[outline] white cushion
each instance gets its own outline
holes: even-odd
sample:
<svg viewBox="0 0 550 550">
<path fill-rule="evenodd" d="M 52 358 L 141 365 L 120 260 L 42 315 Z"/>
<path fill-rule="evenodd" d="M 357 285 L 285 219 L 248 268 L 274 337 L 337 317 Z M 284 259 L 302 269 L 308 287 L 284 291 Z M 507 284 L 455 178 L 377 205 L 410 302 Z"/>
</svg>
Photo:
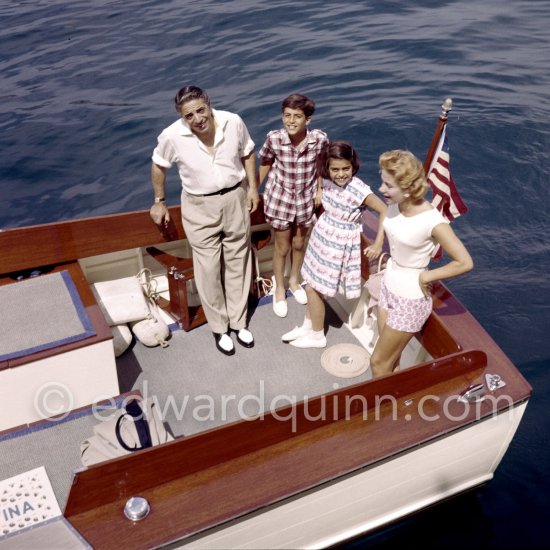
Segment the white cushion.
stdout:
<svg viewBox="0 0 550 550">
<path fill-rule="evenodd" d="M 94 283 L 91 287 L 102 312 L 110 326 L 137 321 L 144 319 L 149 316 L 149 309 L 139 280 L 134 276 L 113 280 Z"/>
</svg>

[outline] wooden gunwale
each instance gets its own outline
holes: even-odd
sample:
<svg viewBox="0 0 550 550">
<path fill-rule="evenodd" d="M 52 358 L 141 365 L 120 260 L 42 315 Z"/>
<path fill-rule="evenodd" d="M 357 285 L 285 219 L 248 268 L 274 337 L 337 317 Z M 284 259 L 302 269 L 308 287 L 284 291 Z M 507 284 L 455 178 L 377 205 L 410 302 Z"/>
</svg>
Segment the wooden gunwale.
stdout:
<svg viewBox="0 0 550 550">
<path fill-rule="evenodd" d="M 43 266 L 53 266 L 87 257 L 184 239 L 185 235 L 181 220 L 181 206 L 169 206 L 171 219 L 169 225 L 165 227 L 154 224 L 147 210 L 79 219 L 4 230 L 0 232 L 0 276 L 14 273 Z M 251 224 L 256 225 L 266 222 L 263 216 L 263 202 L 261 201 L 257 211 L 251 215 Z"/>
<path fill-rule="evenodd" d="M 10 229 L 0 232 L 0 274 L 8 274 L 36 267 L 54 265 L 77 260 L 81 258 L 163 242 L 186 238 L 181 223 L 180 207 L 170 207 L 171 221 L 166 230 L 154 224 L 151 219 L 147 210 L 67 221 Z"/>
</svg>

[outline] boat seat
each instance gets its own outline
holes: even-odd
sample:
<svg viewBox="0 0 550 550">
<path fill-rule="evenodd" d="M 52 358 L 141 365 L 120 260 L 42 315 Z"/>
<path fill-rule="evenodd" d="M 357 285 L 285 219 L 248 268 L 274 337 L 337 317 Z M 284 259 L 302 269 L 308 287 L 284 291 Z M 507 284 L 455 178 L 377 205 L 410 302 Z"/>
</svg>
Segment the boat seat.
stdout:
<svg viewBox="0 0 550 550">
<path fill-rule="evenodd" d="M 188 281 L 194 280 L 194 274 L 192 258 L 181 258 L 163 251 L 153 246 L 146 248 L 146 252 L 154 258 L 167 269 L 167 274 L 170 300 L 168 302 L 162 298 L 159 299 L 159 306 L 166 309 L 175 316 L 178 323 L 184 331 L 189 331 L 207 322 L 202 305 L 194 306 L 189 305 L 187 286 Z"/>
</svg>

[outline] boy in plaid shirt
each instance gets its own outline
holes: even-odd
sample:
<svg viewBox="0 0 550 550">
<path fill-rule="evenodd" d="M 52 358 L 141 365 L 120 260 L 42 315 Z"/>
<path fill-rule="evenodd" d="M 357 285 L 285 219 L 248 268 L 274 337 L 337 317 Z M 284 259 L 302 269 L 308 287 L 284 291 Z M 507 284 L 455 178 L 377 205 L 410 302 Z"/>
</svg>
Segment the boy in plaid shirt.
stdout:
<svg viewBox="0 0 550 550">
<path fill-rule="evenodd" d="M 283 128 L 269 132 L 259 154 L 260 163 L 259 174 L 260 186 L 267 175 L 267 180 L 264 192 L 264 211 L 266 219 L 274 229 L 275 237 L 273 261 L 273 308 L 276 315 L 284 318 L 287 314 L 286 292 L 284 282 L 284 270 L 288 251 L 292 249 L 289 282 L 290 291 L 299 303 L 307 304 L 307 296 L 300 283 L 300 270 L 305 251 L 305 238 L 309 229 L 315 222 L 314 210 L 321 202 L 321 181 L 318 173 L 317 159 L 328 143 L 327 135 L 323 131 L 316 129 L 308 130 L 315 107 L 314 101 L 302 94 L 292 94 L 282 101 Z"/>
</svg>

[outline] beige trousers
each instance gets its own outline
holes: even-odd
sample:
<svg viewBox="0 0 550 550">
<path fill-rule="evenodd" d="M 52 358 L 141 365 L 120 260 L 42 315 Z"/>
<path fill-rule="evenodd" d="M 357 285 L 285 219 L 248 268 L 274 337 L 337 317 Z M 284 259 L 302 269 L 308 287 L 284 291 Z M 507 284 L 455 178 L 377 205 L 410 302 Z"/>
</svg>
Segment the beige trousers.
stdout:
<svg viewBox="0 0 550 550">
<path fill-rule="evenodd" d="M 225 194 L 202 197 L 189 194 L 182 190 L 182 223 L 193 252 L 193 260 L 196 285 L 207 320 L 212 331 L 218 333 L 224 333 L 230 328 L 236 330 L 247 327 L 247 307 L 251 281 L 250 216 L 247 207 L 247 190 L 241 185 L 236 189 Z"/>
</svg>

